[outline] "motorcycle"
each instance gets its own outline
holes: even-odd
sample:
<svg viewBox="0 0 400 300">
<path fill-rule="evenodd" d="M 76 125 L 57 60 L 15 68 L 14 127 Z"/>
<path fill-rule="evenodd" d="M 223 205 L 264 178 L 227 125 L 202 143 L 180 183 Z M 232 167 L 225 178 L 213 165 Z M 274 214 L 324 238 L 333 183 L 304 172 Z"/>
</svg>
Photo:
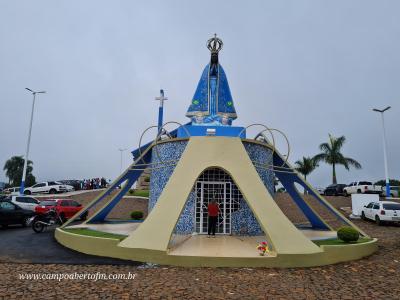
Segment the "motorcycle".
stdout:
<svg viewBox="0 0 400 300">
<path fill-rule="evenodd" d="M 53 209 L 46 212 L 48 213 L 43 214 L 39 214 L 34 216 L 30 219 L 29 223 L 31 223 L 32 228 L 36 233 L 40 233 L 44 231 L 44 229 L 50 226 L 58 225 L 62 225 L 64 222 L 63 218 Z"/>
</svg>

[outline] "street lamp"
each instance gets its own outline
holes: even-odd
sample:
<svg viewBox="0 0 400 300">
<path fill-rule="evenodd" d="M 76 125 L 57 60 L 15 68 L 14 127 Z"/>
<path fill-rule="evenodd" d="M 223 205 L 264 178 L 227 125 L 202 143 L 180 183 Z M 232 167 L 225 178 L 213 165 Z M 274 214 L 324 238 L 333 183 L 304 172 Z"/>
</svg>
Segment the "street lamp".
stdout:
<svg viewBox="0 0 400 300">
<path fill-rule="evenodd" d="M 387 155 L 387 149 L 385 129 L 384 116 L 384 112 L 390 109 L 392 107 L 390 106 L 389 106 L 382 110 L 381 110 L 374 108 L 373 111 L 378 112 L 381 114 L 383 135 L 383 140 L 384 160 L 385 174 L 386 184 L 386 197 L 390 197 L 390 185 L 388 172 Z"/>
<path fill-rule="evenodd" d="M 31 114 L 29 130 L 28 134 L 28 138 L 26 152 L 23 171 L 21 184 L 20 189 L 20 194 L 22 195 L 24 191 L 24 190 L 26 175 L 28 160 L 29 151 L 31 135 L 33 119 L 36 94 L 43 94 L 47 92 L 45 91 L 34 91 L 28 88 L 24 88 L 33 94 L 33 98 Z"/>
<path fill-rule="evenodd" d="M 118 149 L 120 152 L 120 174 L 122 174 L 122 166 L 123 156 L 123 152 L 127 150 L 127 148 L 120 148 Z"/>
</svg>

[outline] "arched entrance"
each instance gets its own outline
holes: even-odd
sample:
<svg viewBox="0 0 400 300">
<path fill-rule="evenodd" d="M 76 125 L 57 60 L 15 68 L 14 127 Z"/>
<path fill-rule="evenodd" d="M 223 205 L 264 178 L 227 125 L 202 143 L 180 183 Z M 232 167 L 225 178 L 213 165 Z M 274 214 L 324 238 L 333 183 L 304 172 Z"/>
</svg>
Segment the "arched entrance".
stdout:
<svg viewBox="0 0 400 300">
<path fill-rule="evenodd" d="M 219 168 L 211 168 L 204 171 L 199 177 L 196 182 L 195 187 L 196 200 L 195 201 L 195 218 L 196 232 L 200 234 L 207 234 L 208 224 L 208 215 L 207 208 L 209 203 L 214 199 L 218 203 L 220 210 L 217 223 L 216 232 L 218 234 L 231 234 L 232 217 L 231 217 L 233 212 L 239 210 L 242 197 L 241 193 L 232 179 L 225 171 Z"/>
</svg>

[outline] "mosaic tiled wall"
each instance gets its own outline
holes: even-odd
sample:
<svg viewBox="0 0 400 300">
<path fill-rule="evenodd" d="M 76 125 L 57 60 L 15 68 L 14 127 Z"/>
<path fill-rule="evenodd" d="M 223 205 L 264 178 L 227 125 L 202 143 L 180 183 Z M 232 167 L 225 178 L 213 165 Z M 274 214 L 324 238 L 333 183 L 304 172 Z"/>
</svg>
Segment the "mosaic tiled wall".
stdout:
<svg viewBox="0 0 400 300">
<path fill-rule="evenodd" d="M 195 230 L 195 226 L 194 222 L 195 218 L 195 199 L 196 201 L 195 193 L 196 192 L 192 191 L 189 196 L 183 211 L 176 225 L 175 229 L 175 233 L 180 234 L 190 234 L 194 232 Z"/>
<path fill-rule="evenodd" d="M 153 168 L 151 172 L 150 184 L 149 213 L 152 210 L 174 170 L 176 164 L 172 163 L 175 161 L 175 163 L 179 160 L 187 144 L 187 141 L 180 141 L 176 142 L 170 142 L 161 144 L 156 146 L 158 148 L 152 150 L 152 160 Z M 192 191 L 190 195 L 175 229 L 176 233 L 183 234 L 191 234 L 194 230 L 194 225 L 195 195 Z M 160 164 L 160 160 L 164 162 L 164 164 Z"/>
<path fill-rule="evenodd" d="M 273 161 L 273 157 L 272 150 L 264 146 L 255 143 L 243 142 L 244 146 L 258 173 L 262 180 L 265 186 L 272 195 L 274 195 L 274 174 L 272 170 Z M 266 169 L 267 166 L 271 169 Z"/>
<path fill-rule="evenodd" d="M 232 234 L 239 235 L 262 235 L 263 232 L 246 201 L 243 199 L 240 200 L 240 209 L 232 213 L 232 219 L 231 230 Z M 272 165 L 273 161 L 272 151 L 264 146 L 248 142 L 244 142 L 244 146 L 250 158 L 254 162 L 259 163 L 265 165 Z M 257 164 L 255 164 L 256 169 L 265 186 L 272 195 L 274 195 L 274 175 L 272 171 L 268 169 L 263 168 Z"/>
<path fill-rule="evenodd" d="M 173 172 L 176 164 L 180 158 L 186 146 L 187 141 L 178 141 L 174 142 L 168 142 L 157 145 L 156 147 L 152 149 L 152 168 L 150 178 L 149 213 L 153 208 L 160 195 L 166 184 Z"/>
<path fill-rule="evenodd" d="M 155 149 L 153 149 L 152 158 L 153 168 L 151 172 L 150 188 L 149 213 L 154 206 L 166 184 L 173 172 L 175 164 L 168 165 L 169 161 L 178 161 L 186 147 L 187 141 L 180 141 L 178 142 L 171 142 L 158 145 L 158 153 L 162 161 L 166 161 L 166 166 L 162 167 L 159 163 L 160 161 Z M 231 220 L 231 228 L 232 234 L 241 235 L 258 235 L 263 234 L 261 229 L 251 210 L 248 206 L 244 199 L 240 199 L 240 209 L 232 213 Z M 196 198 L 193 190 L 190 194 L 180 218 L 177 223 L 174 233 L 183 234 L 189 234 L 196 230 L 194 222 L 195 218 L 195 204 Z M 257 144 L 244 142 L 244 146 L 252 161 L 265 165 L 272 165 L 272 152 L 267 148 Z M 264 184 L 273 196 L 274 190 L 274 176 L 272 171 L 256 165 L 256 169 Z"/>
</svg>

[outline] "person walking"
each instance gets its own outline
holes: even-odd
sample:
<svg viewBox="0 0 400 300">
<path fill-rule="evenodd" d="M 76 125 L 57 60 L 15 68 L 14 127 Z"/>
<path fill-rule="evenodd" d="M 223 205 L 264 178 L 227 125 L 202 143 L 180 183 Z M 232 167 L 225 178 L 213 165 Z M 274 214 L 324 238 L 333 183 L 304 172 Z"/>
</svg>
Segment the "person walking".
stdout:
<svg viewBox="0 0 400 300">
<path fill-rule="evenodd" d="M 215 236 L 216 227 L 218 219 L 219 207 L 214 198 L 208 205 L 208 237 L 209 237 L 212 235 L 214 238 Z"/>
</svg>

